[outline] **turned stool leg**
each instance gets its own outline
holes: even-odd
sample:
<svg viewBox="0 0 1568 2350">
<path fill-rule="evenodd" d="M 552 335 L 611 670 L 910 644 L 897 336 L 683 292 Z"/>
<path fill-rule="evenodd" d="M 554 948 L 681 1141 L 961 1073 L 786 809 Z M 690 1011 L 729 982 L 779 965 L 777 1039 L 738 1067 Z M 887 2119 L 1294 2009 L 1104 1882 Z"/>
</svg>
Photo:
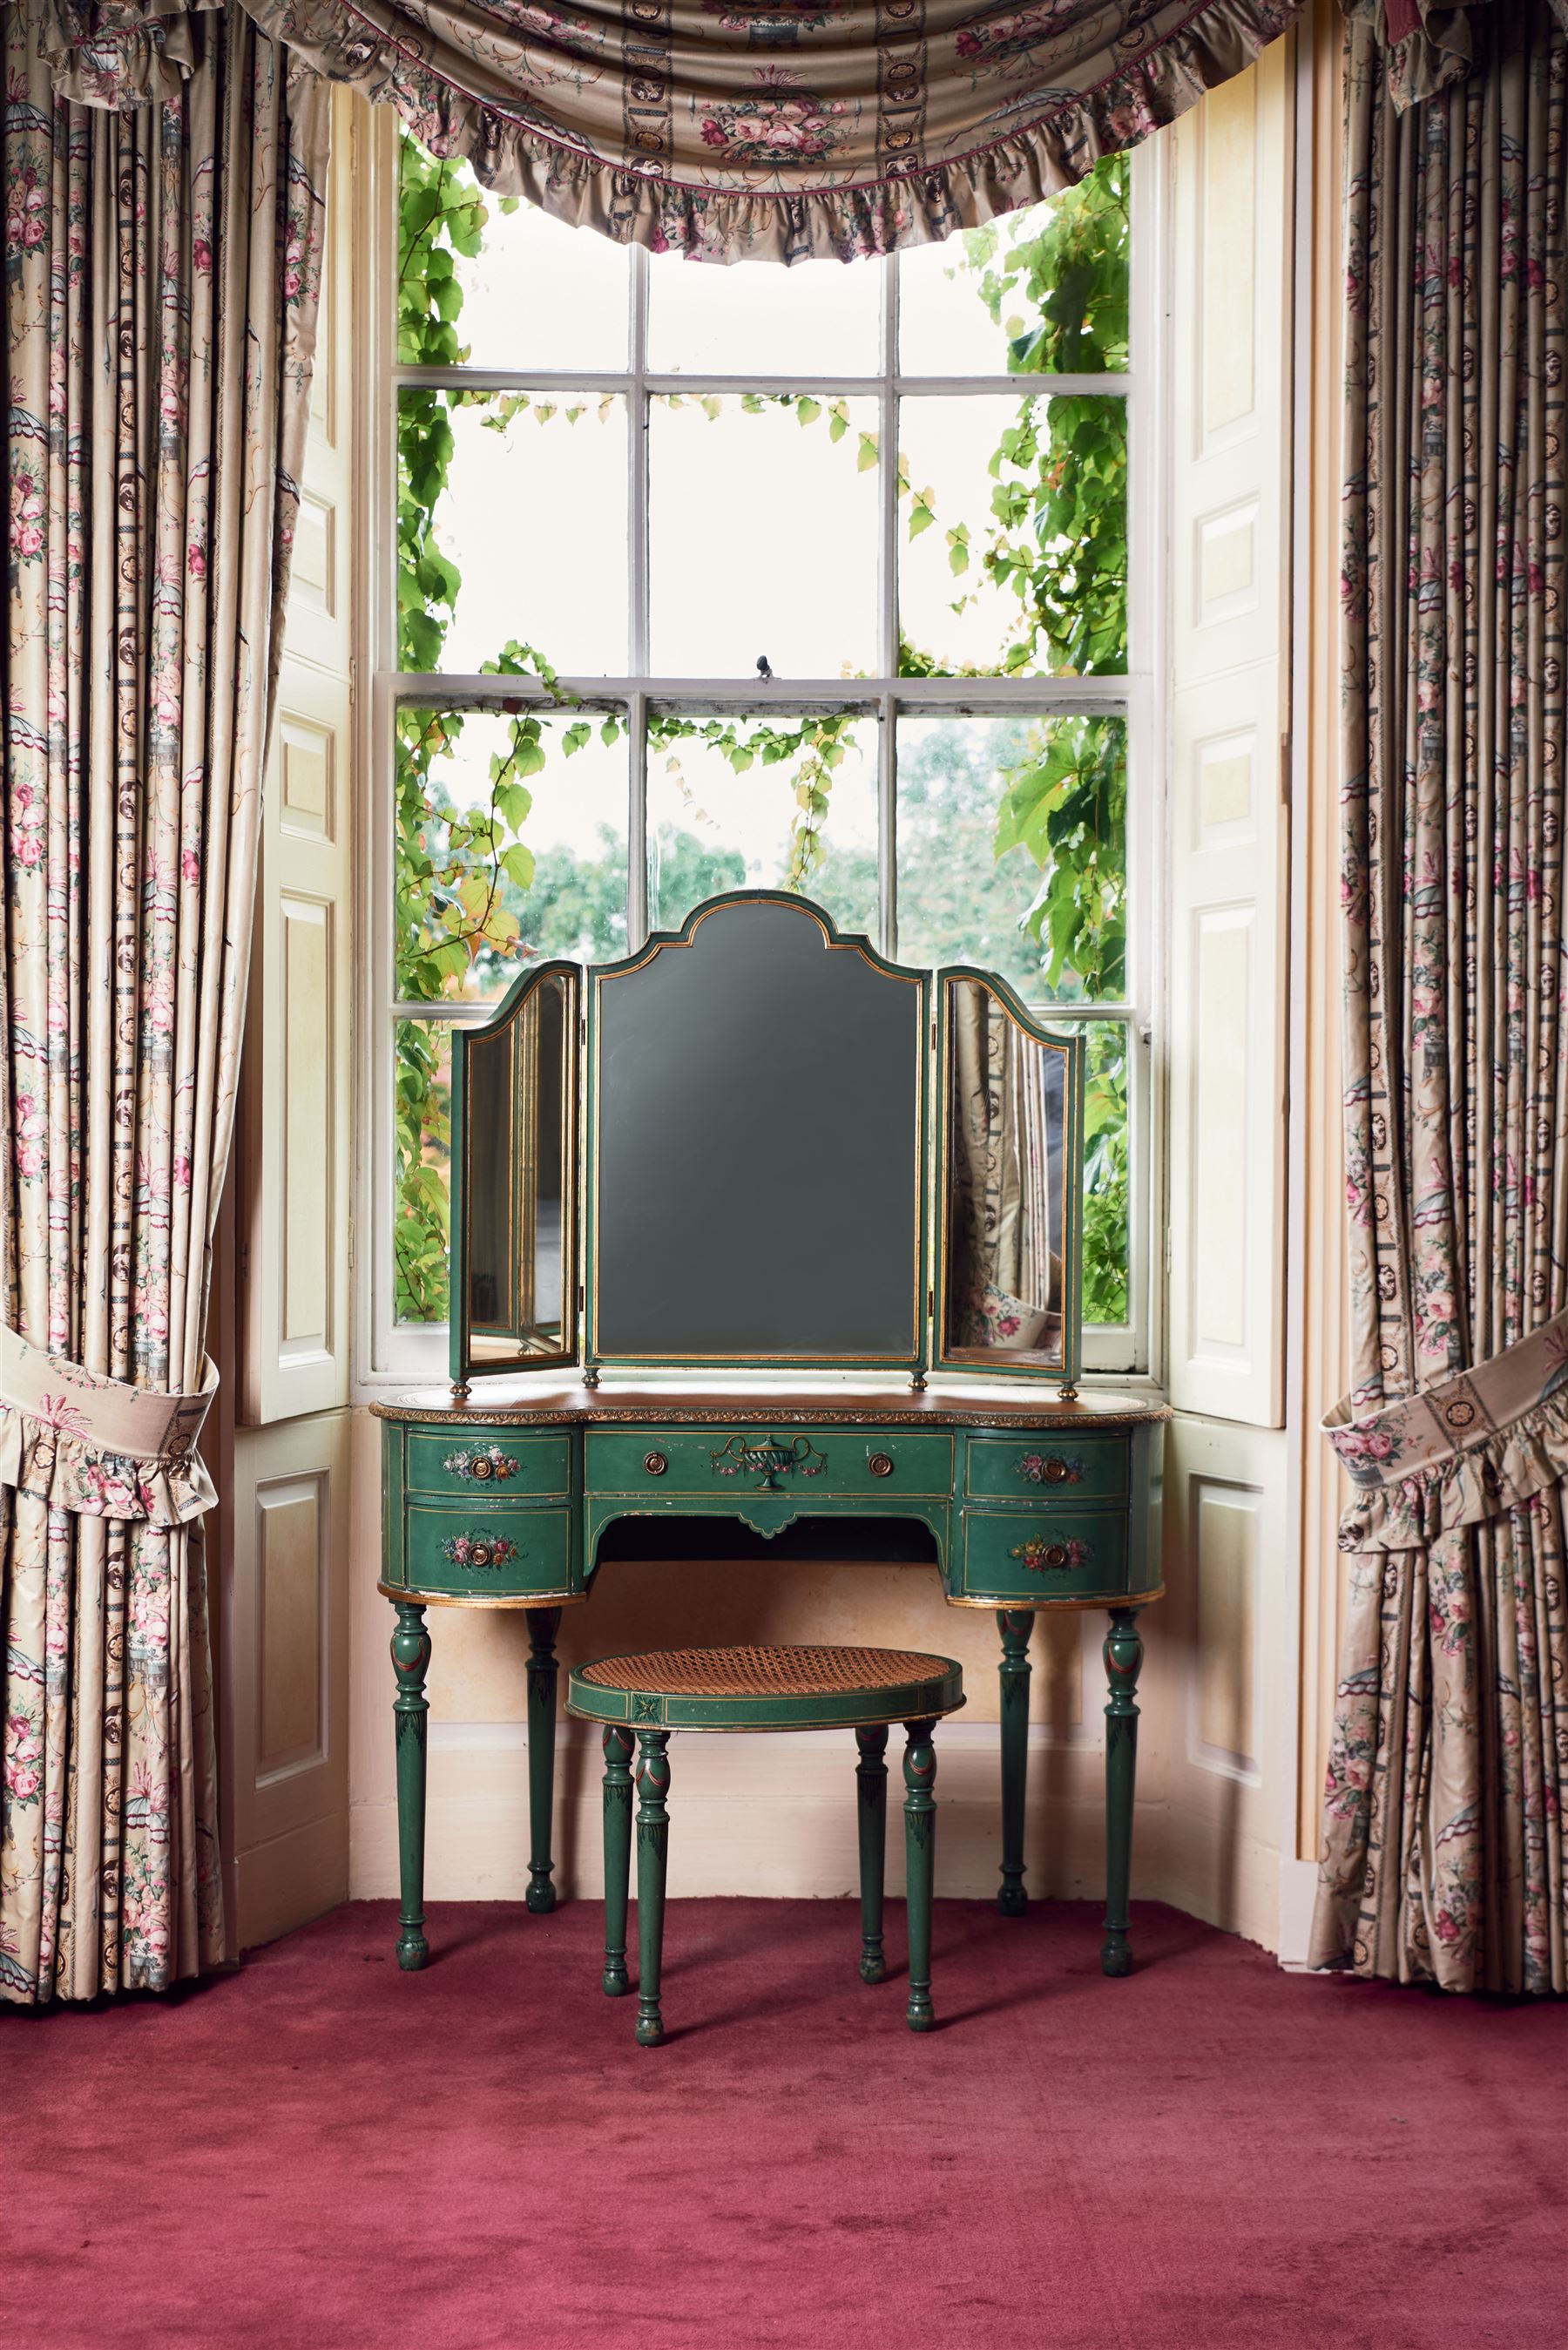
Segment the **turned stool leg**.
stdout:
<svg viewBox="0 0 1568 2350">
<path fill-rule="evenodd" d="M 659 2045 L 665 2038 L 659 1995 L 669 1824 L 666 1801 L 671 1777 L 668 1755 L 669 1732 L 639 1730 L 639 1752 L 636 1781 L 639 1797 L 637 1823 L 639 1979 L 636 2039 L 643 2046 Z"/>
<path fill-rule="evenodd" d="M 1103 1652 L 1107 1677 L 1106 1745 L 1107 1895 L 1101 1961 L 1103 1974 L 1112 1977 L 1127 1976 L 1132 1970 L 1128 1915 L 1138 1711 L 1135 1695 L 1144 1652 L 1136 1609 L 1112 1608 Z"/>
<path fill-rule="evenodd" d="M 630 1990 L 626 1960 L 633 1785 L 630 1765 L 635 1745 L 631 1730 L 612 1724 L 604 1729 L 603 1829 L 605 1898 L 605 1955 L 602 1986 L 607 1996 L 623 1995 Z"/>
<path fill-rule="evenodd" d="M 862 1942 L 859 1970 L 862 1981 L 869 1985 L 884 1980 L 883 1920 L 886 1827 L 888 1726 L 881 1725 L 857 1729 L 859 1760 L 857 1770 Z"/>
<path fill-rule="evenodd" d="M 934 1859 L 936 1760 L 932 1740 L 934 1721 L 921 1720 L 905 1723 L 907 1742 L 904 1759 L 909 1988 L 907 2021 L 911 2031 L 922 2032 L 933 2030 L 935 2020 L 930 1990 L 930 1961 Z"/>
<path fill-rule="evenodd" d="M 394 1704 L 400 1898 L 397 1960 L 403 1970 L 422 1969 L 428 1957 L 422 1903 L 425 1835 L 427 1700 L 423 1690 L 431 1648 L 421 1605 L 397 1603 L 397 1624 L 390 1641 L 397 1688 Z"/>
<path fill-rule="evenodd" d="M 556 1896 L 553 1882 L 552 1840 L 557 1673 L 558 1669 L 554 1642 L 562 1612 L 558 1607 L 526 1609 L 530 1650 L 526 1669 L 528 1757 L 531 1840 L 530 1877 L 524 1900 L 531 1913 L 547 1913 L 555 1909 Z"/>
<path fill-rule="evenodd" d="M 1028 1648 L 1035 1619 L 1033 1610 L 998 1610 L 1002 1652 L 1000 1669 L 1002 1800 L 1002 1879 L 997 1903 L 1002 1915 L 1016 1917 L 1025 1915 L 1029 1901 L 1023 1884 L 1030 1676 Z"/>
</svg>

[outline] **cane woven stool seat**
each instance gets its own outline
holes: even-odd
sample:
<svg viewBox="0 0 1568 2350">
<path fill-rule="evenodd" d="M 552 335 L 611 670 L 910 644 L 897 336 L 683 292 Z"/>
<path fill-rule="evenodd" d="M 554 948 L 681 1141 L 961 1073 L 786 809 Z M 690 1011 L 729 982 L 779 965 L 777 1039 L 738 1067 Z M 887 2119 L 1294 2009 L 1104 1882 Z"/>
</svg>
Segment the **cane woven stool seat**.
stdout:
<svg viewBox="0 0 1568 2350">
<path fill-rule="evenodd" d="M 935 1825 L 935 1723 L 965 1704 L 961 1666 L 941 1655 L 869 1648 L 756 1645 L 668 1650 L 607 1658 L 577 1668 L 570 1674 L 567 1711 L 603 1723 L 606 1941 L 603 1989 L 612 1997 L 630 1990 L 626 1956 L 635 1742 L 639 1970 L 637 2039 L 644 2046 L 664 2041 L 660 1989 L 671 1731 L 855 1730 L 859 1754 L 857 1806 L 861 1887 L 861 1980 L 873 1984 L 885 1977 L 882 1928 L 888 1725 L 903 1721 L 909 1946 L 908 2023 L 919 2033 L 934 2027 L 929 1967 Z"/>
<path fill-rule="evenodd" d="M 570 1676 L 568 1708 L 573 1712 L 597 1721 L 697 1730 L 771 1730 L 869 1726 L 918 1718 L 940 1718 L 964 1704 L 961 1667 L 953 1660 L 938 1655 L 866 1648 L 760 1645 L 668 1650 L 607 1658 L 577 1669 Z"/>
</svg>

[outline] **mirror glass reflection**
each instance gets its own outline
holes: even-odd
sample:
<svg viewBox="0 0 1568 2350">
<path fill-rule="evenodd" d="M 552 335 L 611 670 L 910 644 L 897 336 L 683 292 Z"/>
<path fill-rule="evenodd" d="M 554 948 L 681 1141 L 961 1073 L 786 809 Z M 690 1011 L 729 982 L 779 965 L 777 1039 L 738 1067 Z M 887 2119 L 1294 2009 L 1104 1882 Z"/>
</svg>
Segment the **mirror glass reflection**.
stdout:
<svg viewBox="0 0 1568 2350">
<path fill-rule="evenodd" d="M 574 1327 L 570 1294 L 570 1140 L 575 1101 L 576 981 L 569 973 L 543 976 L 499 1028 L 470 1038 L 466 1074 L 467 1157 L 462 1187 L 469 1358 L 476 1368 L 493 1369 L 508 1364 L 570 1355 Z"/>
<path fill-rule="evenodd" d="M 947 1231 L 945 1237 L 945 1351 L 949 1361 L 990 1360 L 1004 1353 L 1033 1367 L 1055 1368 L 1064 1361 L 1064 1253 L 1066 1211 L 1064 1157 L 1068 1048 L 1041 1042 L 1021 1024 L 1002 998 L 979 978 L 955 978 L 948 982 Z"/>
</svg>

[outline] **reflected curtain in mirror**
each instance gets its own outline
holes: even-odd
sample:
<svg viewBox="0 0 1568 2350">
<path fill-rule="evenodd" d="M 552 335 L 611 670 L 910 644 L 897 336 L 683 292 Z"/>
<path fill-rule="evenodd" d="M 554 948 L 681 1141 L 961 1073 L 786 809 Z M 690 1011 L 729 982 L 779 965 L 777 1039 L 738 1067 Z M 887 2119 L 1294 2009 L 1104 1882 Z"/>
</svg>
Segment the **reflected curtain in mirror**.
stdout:
<svg viewBox="0 0 1568 2350">
<path fill-rule="evenodd" d="M 1078 1204 L 1068 1133 L 1077 1134 L 1080 1039 L 1043 1037 L 992 984 L 971 974 L 943 974 L 945 1054 L 942 1316 L 940 1354 L 952 1363 L 1003 1352 L 1036 1369 L 1065 1370 L 1070 1351 L 1069 1268 L 1076 1265 Z"/>
<path fill-rule="evenodd" d="M 574 968 L 556 965 L 523 975 L 493 1023 L 458 1037 L 454 1055 L 455 1131 L 461 1139 L 453 1220 L 453 1378 L 462 1381 L 470 1369 L 492 1371 L 521 1364 L 576 1360 L 575 1149 L 579 974 Z"/>
</svg>

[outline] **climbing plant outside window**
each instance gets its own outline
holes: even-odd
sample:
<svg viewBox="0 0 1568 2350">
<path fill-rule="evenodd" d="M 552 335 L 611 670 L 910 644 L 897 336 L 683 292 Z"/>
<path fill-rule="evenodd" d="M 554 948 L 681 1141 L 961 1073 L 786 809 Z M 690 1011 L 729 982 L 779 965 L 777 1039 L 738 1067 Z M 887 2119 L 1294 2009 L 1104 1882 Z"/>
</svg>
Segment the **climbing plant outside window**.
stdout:
<svg viewBox="0 0 1568 2350">
<path fill-rule="evenodd" d="M 1140 380 L 1130 159 L 1109 157 L 1081 187 L 939 245 L 854 265 L 704 266 L 624 247 L 483 193 L 461 165 L 435 161 L 402 132 L 397 191 L 395 668 L 379 682 L 389 811 L 379 877 L 391 906 L 378 996 L 393 1214 L 384 1364 L 402 1368 L 446 1312 L 451 1032 L 486 1013 L 530 960 L 614 957 L 729 887 L 800 889 L 903 961 L 994 967 L 1053 1024 L 1084 1023 L 1090 1041 L 1085 1286 L 1088 1363 L 1127 1370 L 1146 1360 L 1139 1235 L 1147 1136 L 1140 821 L 1153 765 L 1152 675 L 1137 625 L 1148 498 L 1136 473 Z"/>
</svg>

